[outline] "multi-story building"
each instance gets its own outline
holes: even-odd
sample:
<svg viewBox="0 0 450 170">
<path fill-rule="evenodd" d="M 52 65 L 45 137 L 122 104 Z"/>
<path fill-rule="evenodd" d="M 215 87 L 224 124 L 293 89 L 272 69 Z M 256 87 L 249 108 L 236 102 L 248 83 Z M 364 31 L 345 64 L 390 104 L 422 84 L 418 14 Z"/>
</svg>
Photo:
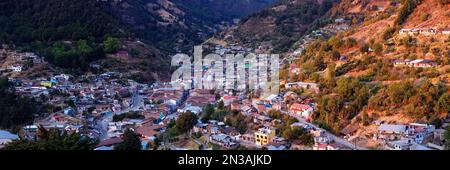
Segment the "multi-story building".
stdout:
<svg viewBox="0 0 450 170">
<path fill-rule="evenodd" d="M 266 144 L 270 143 L 275 136 L 275 129 L 273 129 L 269 127 L 262 127 L 264 128 L 259 128 L 257 132 L 255 132 L 255 144 L 261 146 L 268 145 Z"/>
</svg>

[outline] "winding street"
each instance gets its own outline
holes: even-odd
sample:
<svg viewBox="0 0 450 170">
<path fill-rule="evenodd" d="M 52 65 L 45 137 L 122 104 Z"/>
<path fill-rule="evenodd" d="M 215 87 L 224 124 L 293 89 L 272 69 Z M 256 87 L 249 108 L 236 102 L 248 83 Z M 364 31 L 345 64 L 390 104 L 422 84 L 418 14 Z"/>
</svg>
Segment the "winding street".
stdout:
<svg viewBox="0 0 450 170">
<path fill-rule="evenodd" d="M 325 135 L 329 136 L 332 140 L 339 144 L 355 150 L 368 150 L 368 149 L 364 147 L 358 146 L 348 141 L 347 140 L 337 136 L 313 124 L 308 122 L 299 115 L 289 113 L 285 111 L 279 110 L 284 114 L 288 114 L 293 117 L 297 119 L 299 122 L 307 125 L 317 129 L 323 130 L 325 133 Z"/>
<path fill-rule="evenodd" d="M 119 115 L 135 110 L 139 109 L 142 105 L 143 107 L 143 97 L 138 93 L 139 89 L 135 89 L 132 96 L 131 103 L 130 107 L 127 108 L 118 112 L 113 113 L 104 115 L 101 119 L 97 120 L 96 127 L 101 133 L 100 138 L 102 140 L 108 138 L 107 134 L 108 130 L 108 123 L 111 122 L 114 115 Z"/>
</svg>

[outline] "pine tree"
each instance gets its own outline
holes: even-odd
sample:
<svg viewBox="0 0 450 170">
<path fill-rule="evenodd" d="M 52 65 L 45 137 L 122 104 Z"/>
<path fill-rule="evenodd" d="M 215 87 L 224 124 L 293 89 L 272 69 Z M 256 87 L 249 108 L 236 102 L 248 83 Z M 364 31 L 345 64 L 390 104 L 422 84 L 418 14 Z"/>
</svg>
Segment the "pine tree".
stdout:
<svg viewBox="0 0 450 170">
<path fill-rule="evenodd" d="M 119 143 L 118 145 L 113 148 L 116 150 L 141 150 L 142 148 L 141 141 L 138 134 L 137 134 L 133 131 L 129 129 L 126 129 L 123 135 L 123 142 Z"/>
</svg>

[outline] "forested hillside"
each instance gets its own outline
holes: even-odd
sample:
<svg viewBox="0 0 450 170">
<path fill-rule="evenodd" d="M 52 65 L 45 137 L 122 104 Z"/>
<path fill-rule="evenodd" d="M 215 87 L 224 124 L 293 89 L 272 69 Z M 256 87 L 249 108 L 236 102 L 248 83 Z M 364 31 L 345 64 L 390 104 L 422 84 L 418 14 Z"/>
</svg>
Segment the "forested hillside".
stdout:
<svg viewBox="0 0 450 170">
<path fill-rule="evenodd" d="M 311 30 L 321 22 L 320 18 L 326 15 L 336 1 L 334 0 L 323 0 L 325 1 L 309 0 L 296 1 L 288 0 L 281 0 L 272 7 L 250 15 L 242 20 L 238 26 L 222 34 L 222 38 L 226 38 L 227 42 L 233 43 L 237 42 L 243 44 L 256 48 L 261 44 L 265 44 L 273 47 L 274 52 L 285 52 L 308 31 Z"/>
</svg>

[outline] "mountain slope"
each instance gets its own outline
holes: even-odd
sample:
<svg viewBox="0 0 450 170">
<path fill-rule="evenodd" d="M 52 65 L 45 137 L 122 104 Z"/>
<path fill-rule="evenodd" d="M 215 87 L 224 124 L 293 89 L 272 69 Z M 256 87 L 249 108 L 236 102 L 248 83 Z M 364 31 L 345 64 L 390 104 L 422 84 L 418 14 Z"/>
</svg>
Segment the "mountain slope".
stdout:
<svg viewBox="0 0 450 170">
<path fill-rule="evenodd" d="M 62 40 L 75 40 L 83 38 L 86 39 L 91 36 L 97 38 L 102 38 L 107 34 L 119 34 L 123 33 L 120 21 L 109 14 L 103 11 L 101 6 L 95 1 L 50 0 L 35 1 L 35 0 L 4 0 L 0 2 L 0 36 L 2 42 L 10 41 L 16 44 L 27 43 L 38 41 L 44 42 Z"/>
<path fill-rule="evenodd" d="M 318 109 L 314 117 L 314 122 L 337 133 L 353 129 L 352 133 L 359 137 L 358 144 L 376 148 L 377 141 L 373 141 L 371 137 L 376 134 L 378 126 L 372 123 L 376 120 L 391 124 L 406 124 L 415 122 L 435 124 L 438 128 L 442 121 L 449 115 L 450 111 L 446 106 L 450 103 L 448 96 L 450 92 L 450 36 L 442 31 L 447 29 L 450 21 L 450 3 L 438 0 L 405 0 L 401 1 L 383 0 L 343 0 L 329 11 L 330 19 L 341 19 L 350 26 L 348 30 L 339 32 L 329 39 L 318 39 L 304 50 L 302 54 L 298 55 L 292 65 L 300 69 L 299 73 L 290 75 L 290 81 L 319 82 L 322 86 L 319 94 L 310 95 L 318 102 Z M 431 63 L 428 67 L 405 65 L 397 63 L 406 59 L 417 62 L 424 61 Z M 409 34 L 401 34 L 401 29 L 414 28 L 423 31 Z M 426 32 L 433 29 L 437 32 Z"/>
<path fill-rule="evenodd" d="M 115 64 L 106 64 L 108 70 L 113 69 L 140 71 L 144 71 L 143 75 L 153 75 L 148 73 L 155 73 L 169 75 L 168 56 L 181 51 L 185 52 L 191 50 L 193 46 L 202 42 L 213 33 L 226 27 L 235 19 L 253 12 L 273 3 L 276 0 L 248 0 L 244 1 L 236 0 L 231 1 L 227 0 L 128 0 L 85 0 L 81 1 L 65 0 L 23 0 L 19 1 L 11 0 L 0 1 L 0 43 L 10 45 L 14 50 L 33 51 L 44 57 L 53 66 L 63 68 L 70 72 L 81 73 L 89 70 L 89 64 L 100 59 L 102 63 L 117 63 Z M 125 60 L 133 62 L 116 62 L 114 54 L 119 50 L 135 54 Z M 118 40 L 115 50 L 107 50 L 105 44 L 107 37 Z M 138 63 L 140 67 L 132 67 Z"/>
<path fill-rule="evenodd" d="M 192 46 L 200 43 L 215 32 L 220 30 L 231 23 L 234 18 L 239 18 L 272 4 L 275 0 L 248 0 L 244 1 L 238 0 L 138 0 L 124 0 L 118 2 L 114 1 L 103 3 L 109 7 L 111 13 L 122 19 L 133 31 L 136 35 L 146 41 L 147 43 L 152 44 L 165 51 L 173 52 L 191 50 Z"/>
<path fill-rule="evenodd" d="M 274 52 L 280 52 L 285 51 L 291 47 L 295 41 L 296 41 L 316 24 L 318 23 L 318 19 L 324 16 L 332 6 L 335 1 L 333 0 L 281 0 L 273 6 L 251 15 L 243 19 L 238 26 L 222 33 L 220 38 L 222 38 L 231 43 L 237 43 L 256 48 L 260 45 L 271 46 L 268 48 L 273 48 Z"/>
</svg>

